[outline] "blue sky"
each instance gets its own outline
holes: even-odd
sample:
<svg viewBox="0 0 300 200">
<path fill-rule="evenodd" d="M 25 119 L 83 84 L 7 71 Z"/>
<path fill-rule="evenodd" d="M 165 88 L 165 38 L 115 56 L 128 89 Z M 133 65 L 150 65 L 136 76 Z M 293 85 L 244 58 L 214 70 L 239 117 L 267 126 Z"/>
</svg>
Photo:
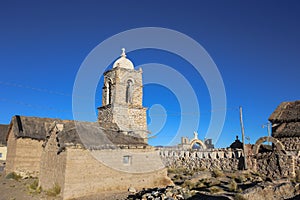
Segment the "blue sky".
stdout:
<svg viewBox="0 0 300 200">
<path fill-rule="evenodd" d="M 226 147 L 235 139 L 235 135 L 240 135 L 238 107 L 243 106 L 244 114 L 245 132 L 250 138 L 252 144 L 258 138 L 267 134 L 267 130 L 260 128 L 262 124 L 266 123 L 269 116 L 280 102 L 300 99 L 299 87 L 300 61 L 299 51 L 300 41 L 300 3 L 295 1 L 225 1 L 126 1 L 0 1 L 0 107 L 1 111 L 0 123 L 9 123 L 12 116 L 17 114 L 29 116 L 52 117 L 67 119 L 72 119 L 72 91 L 77 72 L 86 56 L 101 42 L 115 34 L 130 29 L 142 27 L 162 27 L 182 32 L 195 40 L 204 47 L 216 64 L 222 76 L 226 90 L 227 104 L 227 113 L 224 128 L 216 145 L 220 147 Z M 136 66 L 148 63 L 160 63 L 173 67 L 189 80 L 198 98 L 201 115 L 198 132 L 202 140 L 207 129 L 211 114 L 210 96 L 202 77 L 183 59 L 171 53 L 158 50 L 145 49 L 128 53 L 128 57 L 133 61 Z M 168 114 L 165 125 L 155 138 L 149 140 L 150 144 L 167 144 L 178 128 L 180 117 L 180 109 L 175 95 L 166 88 L 153 84 L 144 86 L 144 106 L 149 107 L 155 104 L 161 104 Z M 95 108 L 100 105 L 102 83 L 100 82 L 97 91 Z M 151 119 L 159 123 L 163 116 L 158 114 Z M 199 116 L 193 112 L 185 114 L 192 119 Z M 187 130 L 185 135 L 193 137 L 192 130 Z M 116 52 L 116 59 L 121 53 Z"/>
</svg>

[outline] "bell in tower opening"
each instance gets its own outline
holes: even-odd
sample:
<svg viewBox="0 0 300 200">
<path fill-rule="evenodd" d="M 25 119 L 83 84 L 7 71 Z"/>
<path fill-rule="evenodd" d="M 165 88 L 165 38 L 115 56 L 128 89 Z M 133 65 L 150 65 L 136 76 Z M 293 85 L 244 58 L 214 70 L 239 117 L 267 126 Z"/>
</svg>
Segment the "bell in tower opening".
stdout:
<svg viewBox="0 0 300 200">
<path fill-rule="evenodd" d="M 122 51 L 121 57 L 114 62 L 113 68 L 109 70 L 104 73 L 104 82 L 102 90 L 102 106 L 98 108 L 98 119 L 100 126 L 106 129 L 116 129 L 125 134 L 128 134 L 132 136 L 139 137 L 143 138 L 146 143 L 147 141 L 147 133 L 148 135 L 146 116 L 146 108 L 142 104 L 143 93 L 142 72 L 141 68 L 135 71 L 133 63 L 127 58 L 124 47 Z"/>
</svg>

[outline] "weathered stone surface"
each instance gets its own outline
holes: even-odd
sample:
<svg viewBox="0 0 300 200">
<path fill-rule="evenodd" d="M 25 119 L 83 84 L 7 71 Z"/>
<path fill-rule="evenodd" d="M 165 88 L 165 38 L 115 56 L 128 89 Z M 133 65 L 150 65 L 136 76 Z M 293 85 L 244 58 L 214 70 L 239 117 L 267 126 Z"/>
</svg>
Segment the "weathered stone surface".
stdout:
<svg viewBox="0 0 300 200">
<path fill-rule="evenodd" d="M 284 183 L 276 185 L 272 183 L 262 183 L 258 185 L 253 187 L 246 190 L 242 193 L 242 196 L 248 200 L 252 200 L 263 199 L 267 200 L 282 199 L 286 199 L 291 198 L 295 196 L 300 192 L 296 191 L 294 186 L 290 183 Z"/>
<path fill-rule="evenodd" d="M 104 83 L 102 101 L 102 107 L 98 107 L 98 117 L 100 125 L 106 126 L 103 128 L 109 128 L 109 124 L 117 124 L 120 130 L 131 133 L 146 139 L 148 133 L 147 129 L 146 114 L 146 108 L 143 107 L 142 102 L 143 93 L 142 74 L 142 70 L 127 69 L 116 67 L 111 70 L 107 71 L 104 75 Z M 132 84 L 131 95 L 130 102 L 128 99 L 128 84 L 129 80 Z"/>
</svg>

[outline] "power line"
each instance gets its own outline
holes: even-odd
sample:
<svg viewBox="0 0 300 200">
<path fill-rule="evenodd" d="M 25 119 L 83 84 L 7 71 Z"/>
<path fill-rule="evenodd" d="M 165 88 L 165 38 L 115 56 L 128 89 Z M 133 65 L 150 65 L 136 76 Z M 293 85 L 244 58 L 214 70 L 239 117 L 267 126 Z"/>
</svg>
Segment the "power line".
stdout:
<svg viewBox="0 0 300 200">
<path fill-rule="evenodd" d="M 42 88 L 33 87 L 26 85 L 14 83 L 8 82 L 0 81 L 0 85 L 4 85 L 5 86 L 21 88 L 25 89 L 29 89 L 34 91 L 46 93 L 54 95 L 64 96 L 69 97 L 74 97 L 83 99 L 87 99 L 87 97 L 83 96 L 73 96 L 72 94 L 61 92 L 50 90 Z M 96 100 L 100 100 L 97 96 L 96 99 Z"/>
</svg>

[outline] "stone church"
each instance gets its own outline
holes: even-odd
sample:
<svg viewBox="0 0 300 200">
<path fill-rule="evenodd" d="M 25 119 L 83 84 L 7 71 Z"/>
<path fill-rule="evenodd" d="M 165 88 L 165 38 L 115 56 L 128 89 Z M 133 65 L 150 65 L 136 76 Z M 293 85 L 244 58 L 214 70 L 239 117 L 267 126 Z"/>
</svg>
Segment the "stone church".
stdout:
<svg viewBox="0 0 300 200">
<path fill-rule="evenodd" d="M 130 60 L 126 58 L 125 50 L 123 47 L 121 57 L 113 63 L 113 68 L 104 73 L 104 84 L 102 92 L 102 107 L 98 107 L 98 116 L 99 122 L 101 127 L 109 128 L 113 127 L 117 125 L 123 133 L 142 138 L 147 142 L 147 135 L 146 108 L 144 108 L 142 104 L 143 92 L 142 73 L 142 69 L 136 70 L 135 71 L 133 63 Z"/>
<path fill-rule="evenodd" d="M 132 62 L 127 57 L 123 48 L 121 57 L 114 62 L 113 68 L 104 73 L 104 81 L 102 99 L 102 106 L 98 108 L 99 113 L 98 122 L 85 122 L 47 118 L 19 116 L 14 116 L 8 128 L 7 145 L 7 157 L 5 170 L 6 174 L 14 172 L 23 176 L 39 177 L 39 185 L 45 190 L 53 188 L 56 184 L 60 186 L 62 199 L 68 199 L 110 191 L 126 191 L 130 186 L 138 189 L 170 185 L 172 181 L 168 178 L 166 169 L 160 160 L 159 151 L 147 144 L 147 134 L 146 109 L 142 104 L 143 91 L 142 70 L 135 70 Z"/>
</svg>

